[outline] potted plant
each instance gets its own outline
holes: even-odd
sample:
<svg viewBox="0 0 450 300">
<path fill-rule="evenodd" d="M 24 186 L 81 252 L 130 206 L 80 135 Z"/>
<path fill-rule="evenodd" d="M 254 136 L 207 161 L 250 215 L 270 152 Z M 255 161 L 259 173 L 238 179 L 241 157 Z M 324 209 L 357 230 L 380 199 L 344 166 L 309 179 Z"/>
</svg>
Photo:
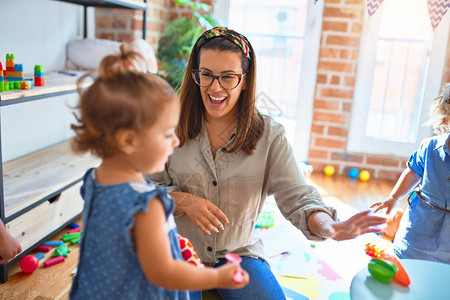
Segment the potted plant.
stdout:
<svg viewBox="0 0 450 300">
<path fill-rule="evenodd" d="M 167 27 L 158 44 L 157 57 L 161 64 L 159 68 L 158 75 L 166 79 L 175 90 L 178 91 L 182 83 L 185 70 L 193 45 L 199 36 L 204 30 L 219 26 L 220 22 L 213 15 L 208 13 L 211 11 L 211 6 L 203 3 L 197 3 L 190 0 L 172 0 L 177 4 L 181 6 L 186 6 L 190 8 L 192 12 L 192 19 L 185 17 L 180 17 L 170 22 Z"/>
</svg>

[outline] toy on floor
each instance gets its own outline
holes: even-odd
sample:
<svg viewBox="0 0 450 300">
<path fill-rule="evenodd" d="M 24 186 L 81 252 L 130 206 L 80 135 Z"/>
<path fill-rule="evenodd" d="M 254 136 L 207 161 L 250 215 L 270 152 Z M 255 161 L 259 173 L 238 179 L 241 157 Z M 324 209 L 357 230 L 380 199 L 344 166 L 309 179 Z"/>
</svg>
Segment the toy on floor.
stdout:
<svg viewBox="0 0 450 300">
<path fill-rule="evenodd" d="M 362 170 L 359 175 L 359 179 L 362 181 L 364 181 L 364 182 L 369 180 L 370 178 L 370 173 L 366 170 Z"/>
<path fill-rule="evenodd" d="M 272 211 L 263 211 L 259 216 L 256 223 L 255 228 L 270 228 L 274 226 L 275 219 L 274 212 Z"/>
<path fill-rule="evenodd" d="M 226 255 L 225 253 L 225 257 L 229 263 L 240 263 L 242 262 L 242 258 L 238 255 L 233 253 L 227 253 Z M 243 275 L 241 271 L 239 270 L 237 270 L 233 276 L 233 280 L 237 283 L 241 283 L 243 279 Z"/>
<path fill-rule="evenodd" d="M 36 270 L 39 264 L 39 260 L 36 256 L 30 255 L 25 255 L 21 260 L 19 265 L 21 270 L 25 273 L 29 274 Z"/>
<path fill-rule="evenodd" d="M 324 169 L 324 171 L 325 175 L 330 176 L 332 176 L 335 172 L 335 168 L 331 165 L 326 165 Z"/>
<path fill-rule="evenodd" d="M 68 255 L 71 251 L 66 244 L 61 244 L 63 245 L 59 245 L 55 250 L 52 256 L 52 257 L 56 257 L 61 256 L 68 257 Z"/>
<path fill-rule="evenodd" d="M 179 234 L 178 233 L 178 238 L 182 255 L 185 261 L 186 261 L 198 267 L 203 268 L 205 267 L 195 250 L 191 242 L 185 237 Z"/>
<path fill-rule="evenodd" d="M 367 255 L 371 256 L 372 258 L 376 258 L 385 261 L 387 261 L 395 265 L 397 270 L 394 277 L 397 282 L 402 285 L 408 287 L 410 284 L 410 280 L 409 276 L 404 268 L 398 259 L 394 256 L 386 253 L 377 246 L 367 242 L 365 251 Z M 374 278 L 378 280 L 376 276 L 375 274 Z M 369 268 L 369 272 L 371 272 L 370 267 Z"/>
<path fill-rule="evenodd" d="M 64 261 L 64 257 L 62 256 L 57 256 L 59 257 L 55 257 L 50 259 L 45 262 L 44 263 L 44 267 L 49 267 L 62 262 Z"/>
<path fill-rule="evenodd" d="M 358 178 L 359 174 L 359 173 L 358 169 L 354 168 L 350 168 L 348 172 L 348 174 L 349 178 L 354 179 Z"/>
</svg>

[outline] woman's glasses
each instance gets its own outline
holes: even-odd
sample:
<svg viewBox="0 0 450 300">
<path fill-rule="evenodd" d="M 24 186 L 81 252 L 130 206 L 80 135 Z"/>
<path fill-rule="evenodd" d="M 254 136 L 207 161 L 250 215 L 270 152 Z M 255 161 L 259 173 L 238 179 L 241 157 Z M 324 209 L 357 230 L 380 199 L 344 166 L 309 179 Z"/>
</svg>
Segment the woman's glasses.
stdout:
<svg viewBox="0 0 450 300">
<path fill-rule="evenodd" d="M 202 87 L 208 87 L 217 79 L 220 85 L 226 90 L 230 90 L 235 88 L 238 86 L 245 74 L 238 74 L 230 73 L 217 76 L 212 74 L 205 71 L 197 70 L 192 70 L 191 74 L 196 84 Z"/>
</svg>

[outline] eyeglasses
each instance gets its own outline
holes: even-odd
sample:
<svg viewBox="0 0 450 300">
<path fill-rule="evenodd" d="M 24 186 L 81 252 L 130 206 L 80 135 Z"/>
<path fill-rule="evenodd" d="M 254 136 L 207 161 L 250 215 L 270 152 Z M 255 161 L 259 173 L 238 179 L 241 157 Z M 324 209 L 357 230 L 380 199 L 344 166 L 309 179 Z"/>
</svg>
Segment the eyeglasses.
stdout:
<svg viewBox="0 0 450 300">
<path fill-rule="evenodd" d="M 246 74 L 236 74 L 230 73 L 217 76 L 212 74 L 205 71 L 197 70 L 192 70 L 191 74 L 196 84 L 202 87 L 208 87 L 217 79 L 220 85 L 226 90 L 230 90 L 235 88 L 238 86 L 242 79 Z"/>
</svg>

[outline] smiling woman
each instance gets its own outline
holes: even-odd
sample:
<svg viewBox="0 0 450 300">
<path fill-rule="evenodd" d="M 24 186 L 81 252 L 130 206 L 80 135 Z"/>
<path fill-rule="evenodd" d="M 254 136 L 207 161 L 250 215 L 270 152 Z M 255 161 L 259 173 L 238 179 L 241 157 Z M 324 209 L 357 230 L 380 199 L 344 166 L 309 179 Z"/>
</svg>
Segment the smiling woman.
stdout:
<svg viewBox="0 0 450 300">
<path fill-rule="evenodd" d="M 368 216 L 368 212 L 358 213 L 345 222 L 336 222 L 336 211 L 323 203 L 317 190 L 306 182 L 298 168 L 292 149 L 286 139 L 284 128 L 269 117 L 261 115 L 255 106 L 256 74 L 256 59 L 255 52 L 250 43 L 244 36 L 227 28 L 217 27 L 203 33 L 194 46 L 181 89 L 181 113 L 177 133 L 181 143 L 167 163 L 165 173 L 150 177 L 159 183 L 169 185 L 176 204 L 176 220 L 179 231 L 190 239 L 200 257 L 207 266 L 219 267 L 227 263 L 225 253 L 232 252 L 242 257 L 242 268 L 248 272 L 251 279 L 247 286 L 238 290 L 216 289 L 223 298 L 251 299 L 284 299 L 283 291 L 265 261 L 261 241 L 254 241 L 252 234 L 257 218 L 268 195 L 274 195 L 277 204 L 284 216 L 308 238 L 319 240 L 329 237 L 338 240 L 353 238 L 363 233 L 379 231 L 371 227 L 384 222 L 384 218 Z M 192 292 L 191 299 L 200 299 L 200 292 Z"/>
</svg>

